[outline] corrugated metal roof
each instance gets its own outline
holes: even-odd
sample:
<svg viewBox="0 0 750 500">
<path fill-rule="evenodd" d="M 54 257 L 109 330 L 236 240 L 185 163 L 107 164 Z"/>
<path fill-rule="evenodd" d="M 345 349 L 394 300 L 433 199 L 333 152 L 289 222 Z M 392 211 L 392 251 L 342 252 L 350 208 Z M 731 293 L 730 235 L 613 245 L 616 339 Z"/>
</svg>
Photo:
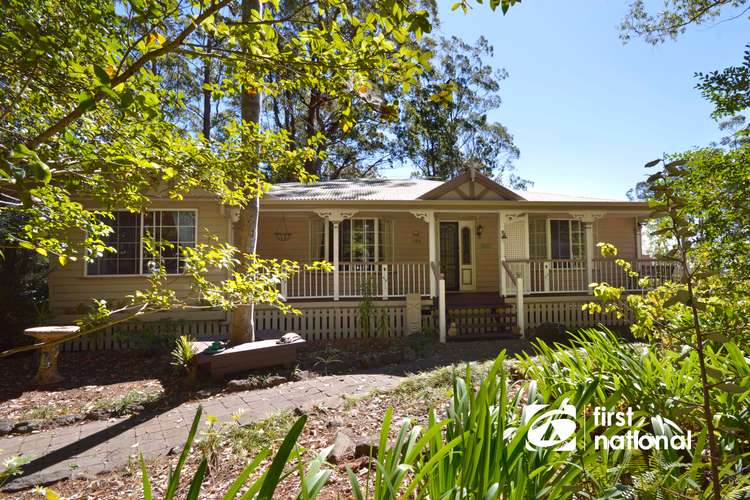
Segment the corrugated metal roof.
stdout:
<svg viewBox="0 0 750 500">
<path fill-rule="evenodd" d="M 513 190 L 517 193 L 529 201 L 539 201 L 562 202 L 617 202 L 628 201 L 623 199 L 619 200 L 615 199 L 588 197 L 551 193 Z"/>
<path fill-rule="evenodd" d="M 344 200 L 353 200 L 406 201 L 419 199 L 422 195 L 442 185 L 444 181 L 438 181 L 419 179 L 353 179 L 325 181 L 306 184 L 297 182 L 276 184 L 271 187 L 269 194 L 271 198 L 287 200 L 323 200 L 327 201 Z M 512 190 L 527 201 L 566 202 L 617 202 L 622 200 L 577 196 L 529 191 Z"/>
<path fill-rule="evenodd" d="M 419 179 L 408 179 L 404 180 L 390 179 L 349 179 L 325 181 L 307 184 L 301 183 L 284 183 L 273 185 L 269 193 L 273 198 L 292 200 L 377 200 L 386 201 L 415 200 L 425 193 L 441 185 L 443 181 L 435 181 Z"/>
</svg>

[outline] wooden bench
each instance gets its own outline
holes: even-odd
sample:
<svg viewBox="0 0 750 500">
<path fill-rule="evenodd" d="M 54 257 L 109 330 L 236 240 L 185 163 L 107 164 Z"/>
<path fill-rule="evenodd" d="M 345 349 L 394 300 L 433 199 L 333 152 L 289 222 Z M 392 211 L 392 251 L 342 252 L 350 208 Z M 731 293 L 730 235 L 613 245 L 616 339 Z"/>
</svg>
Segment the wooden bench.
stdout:
<svg viewBox="0 0 750 500">
<path fill-rule="evenodd" d="M 253 370 L 282 366 L 286 368 L 292 368 L 296 362 L 298 349 L 305 345 L 306 341 L 302 339 L 291 343 L 279 343 L 275 340 L 264 340 L 237 345 L 215 354 L 197 354 L 197 361 L 199 370 L 208 371 L 213 379 L 220 380 L 231 374 Z M 206 348 L 211 344 L 200 342 L 199 346 L 200 351 Z"/>
</svg>

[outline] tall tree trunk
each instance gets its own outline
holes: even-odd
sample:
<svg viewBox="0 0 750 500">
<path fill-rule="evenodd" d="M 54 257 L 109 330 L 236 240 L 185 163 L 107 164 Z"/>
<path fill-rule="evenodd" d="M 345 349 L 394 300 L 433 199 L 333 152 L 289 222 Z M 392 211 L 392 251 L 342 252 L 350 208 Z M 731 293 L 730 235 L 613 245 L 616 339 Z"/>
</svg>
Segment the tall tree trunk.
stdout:
<svg viewBox="0 0 750 500">
<path fill-rule="evenodd" d="M 213 46 L 213 35 L 207 32 L 206 37 L 206 56 L 203 62 L 203 121 L 202 128 L 204 137 L 207 142 L 210 141 L 211 123 L 211 92 L 207 87 L 211 82 L 211 54 Z"/>
<path fill-rule="evenodd" d="M 255 200 L 240 210 L 238 222 L 234 226 L 234 234 L 235 246 L 244 252 L 254 254 L 257 249 L 257 236 L 260 193 L 256 193 Z M 255 340 L 254 303 L 250 301 L 250 304 L 238 307 L 233 313 L 230 328 L 230 344 L 238 344 Z M 260 123 L 261 96 L 256 88 L 249 91 L 243 91 L 240 97 L 240 108 L 242 120 L 247 123 Z M 242 0 L 242 23 L 253 22 L 253 10 L 262 16 L 262 8 L 260 0 Z M 258 170 L 260 166 L 256 163 L 246 165 L 247 167 Z"/>
<path fill-rule="evenodd" d="M 306 139 L 308 140 L 316 134 L 316 117 L 320 103 L 320 93 L 318 89 L 312 88 L 310 94 L 310 98 L 308 106 L 306 121 Z M 304 168 L 308 174 L 319 176 L 320 172 L 317 163 L 315 159 L 305 160 Z"/>
</svg>

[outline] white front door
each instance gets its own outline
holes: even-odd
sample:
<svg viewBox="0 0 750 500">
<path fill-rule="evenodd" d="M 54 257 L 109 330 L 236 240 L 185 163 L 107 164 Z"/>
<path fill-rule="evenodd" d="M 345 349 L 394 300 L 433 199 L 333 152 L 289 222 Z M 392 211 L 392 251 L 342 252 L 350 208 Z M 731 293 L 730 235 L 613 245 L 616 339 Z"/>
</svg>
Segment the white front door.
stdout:
<svg viewBox="0 0 750 500">
<path fill-rule="evenodd" d="M 459 221 L 459 257 L 460 271 L 459 290 L 464 291 L 476 290 L 476 274 L 475 229 L 475 221 Z"/>
</svg>

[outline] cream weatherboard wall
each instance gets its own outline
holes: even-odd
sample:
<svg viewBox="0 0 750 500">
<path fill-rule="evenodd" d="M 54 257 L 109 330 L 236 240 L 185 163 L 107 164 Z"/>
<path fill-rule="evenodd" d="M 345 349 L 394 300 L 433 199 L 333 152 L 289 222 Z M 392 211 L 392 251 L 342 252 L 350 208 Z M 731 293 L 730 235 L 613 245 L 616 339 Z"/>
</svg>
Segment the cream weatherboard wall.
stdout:
<svg viewBox="0 0 750 500">
<path fill-rule="evenodd" d="M 55 322 L 68 321 L 79 316 L 91 305 L 93 299 L 105 299 L 114 304 L 121 303 L 127 295 L 138 289 L 147 286 L 146 277 L 133 275 L 115 276 L 86 276 L 84 262 L 78 261 L 62 266 L 55 262 L 51 264 L 49 279 L 49 296 L 51 313 Z M 203 199 L 188 199 L 180 201 L 154 199 L 149 208 L 158 209 L 177 209 L 186 210 L 193 209 L 197 211 L 197 241 L 207 243 L 210 235 L 215 235 L 221 241 L 228 241 L 230 237 L 229 219 L 217 202 Z M 205 311 L 186 313 L 171 313 L 165 316 L 171 318 L 210 319 L 225 319 L 226 313 L 222 311 Z M 189 293 L 190 286 L 188 278 L 173 275 L 170 279 L 170 286 L 183 296 Z M 218 280 L 227 276 L 222 272 L 216 271 L 211 276 Z"/>
</svg>

